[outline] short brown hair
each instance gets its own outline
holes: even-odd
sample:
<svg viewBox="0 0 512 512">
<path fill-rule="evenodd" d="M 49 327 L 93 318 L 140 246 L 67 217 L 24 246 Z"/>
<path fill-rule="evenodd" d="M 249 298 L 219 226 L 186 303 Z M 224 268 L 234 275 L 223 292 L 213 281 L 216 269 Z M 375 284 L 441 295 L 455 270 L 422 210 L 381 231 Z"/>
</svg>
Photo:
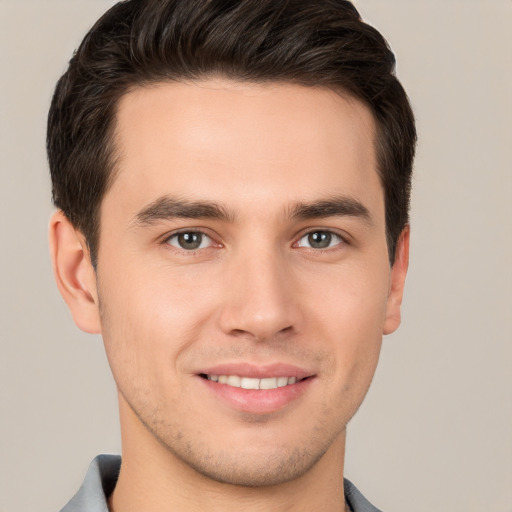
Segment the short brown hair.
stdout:
<svg viewBox="0 0 512 512">
<path fill-rule="evenodd" d="M 381 34 L 362 20 L 352 2 L 341 0 L 126 0 L 116 4 L 101 17 L 86 35 L 56 87 L 48 118 L 47 148 L 53 187 L 53 202 L 85 236 L 95 265 L 99 241 L 99 213 L 102 199 L 112 181 L 115 164 L 114 130 L 117 107 L 121 97 L 135 87 L 157 82 L 201 79 L 216 75 L 236 80 L 258 83 L 272 81 L 324 87 L 356 97 L 371 109 L 376 123 L 376 147 L 379 173 L 385 194 L 386 228 L 389 256 L 392 264 L 399 235 L 408 222 L 412 167 L 416 142 L 414 117 L 406 94 L 396 77 L 394 56 Z"/>
</svg>

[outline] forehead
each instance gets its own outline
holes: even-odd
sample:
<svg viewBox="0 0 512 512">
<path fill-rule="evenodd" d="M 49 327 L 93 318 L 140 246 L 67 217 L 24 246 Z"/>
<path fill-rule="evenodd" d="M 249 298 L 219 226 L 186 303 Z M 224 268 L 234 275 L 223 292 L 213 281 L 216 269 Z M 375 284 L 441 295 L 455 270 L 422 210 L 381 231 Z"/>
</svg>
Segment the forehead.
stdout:
<svg viewBox="0 0 512 512">
<path fill-rule="evenodd" d="M 229 201 L 242 207 L 254 202 L 266 205 L 270 196 L 275 201 L 307 201 L 331 194 L 358 195 L 382 194 L 376 170 L 373 117 L 368 108 L 358 101 L 326 89 L 279 83 L 251 84 L 219 79 L 212 79 L 189 83 L 163 83 L 135 89 L 124 96 L 119 103 L 115 138 L 119 157 L 116 178 L 109 194 L 123 194 L 127 200 L 140 204 L 147 203 L 166 193 L 190 196 L 223 202 Z"/>
</svg>

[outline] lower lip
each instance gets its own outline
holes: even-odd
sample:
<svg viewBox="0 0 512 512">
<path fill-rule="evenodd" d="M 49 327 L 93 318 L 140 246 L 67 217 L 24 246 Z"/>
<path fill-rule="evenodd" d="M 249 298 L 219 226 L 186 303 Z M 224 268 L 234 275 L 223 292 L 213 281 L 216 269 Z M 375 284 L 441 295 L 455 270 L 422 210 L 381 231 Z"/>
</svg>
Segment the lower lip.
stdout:
<svg viewBox="0 0 512 512">
<path fill-rule="evenodd" d="M 314 380 L 313 376 L 292 384 L 274 389 L 268 390 L 249 390 L 218 383 L 198 376 L 198 377 L 208 388 L 213 393 L 220 399 L 226 402 L 232 407 L 242 412 L 257 414 L 267 414 L 279 411 L 301 397 Z"/>
</svg>

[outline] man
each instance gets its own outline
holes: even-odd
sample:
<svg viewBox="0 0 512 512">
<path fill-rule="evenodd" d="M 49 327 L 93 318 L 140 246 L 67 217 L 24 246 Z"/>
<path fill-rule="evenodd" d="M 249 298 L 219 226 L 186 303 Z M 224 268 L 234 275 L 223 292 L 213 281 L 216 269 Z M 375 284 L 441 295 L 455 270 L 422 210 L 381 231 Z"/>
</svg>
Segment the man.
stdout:
<svg viewBox="0 0 512 512">
<path fill-rule="evenodd" d="M 408 258 L 408 209 L 412 163 L 416 138 L 413 116 L 405 93 L 394 75 L 394 57 L 379 32 L 362 22 L 352 4 L 343 0 L 303 1 L 127 0 L 112 7 L 88 33 L 57 86 L 48 120 L 48 150 L 56 211 L 50 223 L 51 250 L 57 283 L 78 327 L 89 333 L 101 333 L 118 390 L 123 457 L 101 456 L 94 460 L 82 488 L 63 510 L 129 512 L 218 510 L 377 511 L 343 475 L 346 427 L 368 390 L 378 359 L 382 336 L 397 329 Z"/>
</svg>

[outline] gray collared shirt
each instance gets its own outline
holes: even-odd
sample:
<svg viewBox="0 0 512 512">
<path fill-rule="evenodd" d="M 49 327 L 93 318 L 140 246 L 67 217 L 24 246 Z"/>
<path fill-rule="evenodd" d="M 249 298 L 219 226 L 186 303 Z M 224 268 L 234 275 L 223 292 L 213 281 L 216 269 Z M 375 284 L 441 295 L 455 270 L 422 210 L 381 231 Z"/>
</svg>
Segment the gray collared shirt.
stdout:
<svg viewBox="0 0 512 512">
<path fill-rule="evenodd" d="M 121 464 L 121 457 L 116 455 L 99 455 L 92 461 L 83 483 L 79 490 L 69 502 L 60 512 L 109 512 L 107 503 L 107 499 L 114 489 L 117 481 Z M 345 479 L 344 484 L 346 500 L 353 512 L 381 512 L 367 501 L 364 497 L 351 482 Z"/>
</svg>

